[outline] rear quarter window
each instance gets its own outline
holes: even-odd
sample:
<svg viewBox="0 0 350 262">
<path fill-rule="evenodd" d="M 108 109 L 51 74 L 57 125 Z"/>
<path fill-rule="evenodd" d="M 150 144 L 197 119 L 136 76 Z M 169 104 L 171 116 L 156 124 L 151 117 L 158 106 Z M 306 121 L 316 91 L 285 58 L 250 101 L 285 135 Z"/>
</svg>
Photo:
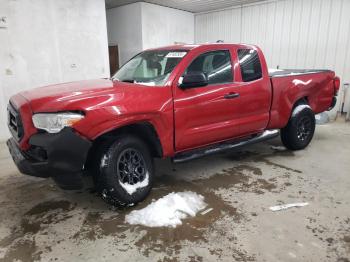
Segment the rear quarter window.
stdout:
<svg viewBox="0 0 350 262">
<path fill-rule="evenodd" d="M 238 51 L 238 55 L 241 72 L 243 82 L 248 82 L 256 80 L 261 78 L 262 76 L 262 70 L 260 60 L 257 51 L 252 49 L 239 49 Z"/>
</svg>

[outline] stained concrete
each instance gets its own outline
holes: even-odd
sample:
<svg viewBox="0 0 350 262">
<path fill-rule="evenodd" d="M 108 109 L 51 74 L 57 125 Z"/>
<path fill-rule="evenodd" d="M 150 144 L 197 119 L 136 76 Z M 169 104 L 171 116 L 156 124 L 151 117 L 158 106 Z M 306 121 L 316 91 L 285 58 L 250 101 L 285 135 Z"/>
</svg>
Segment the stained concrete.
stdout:
<svg viewBox="0 0 350 262">
<path fill-rule="evenodd" d="M 20 175 L 13 164 L 4 143 L 0 145 L 0 261 L 36 261 L 240 261 L 350 261 L 350 124 L 341 122 L 317 126 L 315 138 L 308 148 L 302 151 L 292 152 L 275 146 L 282 146 L 278 139 L 248 147 L 239 152 L 232 152 L 209 157 L 182 164 L 173 165 L 167 160 L 156 161 L 157 174 L 156 183 L 150 197 L 144 202 L 135 207 L 123 210 L 116 210 L 108 206 L 90 189 L 72 192 L 60 190 L 52 181 Z M 177 228 L 150 228 L 125 224 L 124 218 L 130 211 L 144 207 L 152 201 L 172 192 L 176 192 L 190 190 L 204 196 L 207 203 L 213 210 L 206 214 L 187 219 Z M 295 202 L 310 202 L 309 206 L 276 212 L 269 211 L 269 207 L 274 205 Z"/>
</svg>

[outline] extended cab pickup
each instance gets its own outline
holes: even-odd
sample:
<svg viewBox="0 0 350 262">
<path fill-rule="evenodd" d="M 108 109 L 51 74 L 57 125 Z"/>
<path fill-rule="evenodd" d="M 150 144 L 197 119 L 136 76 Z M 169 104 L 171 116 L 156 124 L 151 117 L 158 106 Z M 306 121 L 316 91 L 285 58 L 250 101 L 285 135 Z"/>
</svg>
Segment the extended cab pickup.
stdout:
<svg viewBox="0 0 350 262">
<path fill-rule="evenodd" d="M 201 156 L 257 142 L 274 137 L 280 133 L 283 144 L 290 150 L 304 149 L 312 139 L 315 128 L 315 114 L 331 109 L 335 104 L 340 82 L 332 70 L 268 70 L 264 56 L 258 47 L 251 45 L 218 43 L 199 45 L 179 45 L 147 50 L 137 55 L 128 62 L 110 79 L 104 79 L 74 82 L 44 87 L 22 92 L 11 98 L 8 107 L 8 126 L 13 136 L 7 143 L 14 161 L 21 173 L 39 177 L 52 177 L 63 189 L 74 189 L 82 187 L 82 174 L 92 174 L 97 188 L 105 200 L 116 205 L 131 205 L 143 200 L 151 190 L 154 174 L 153 158 L 171 157 L 176 163 Z"/>
</svg>

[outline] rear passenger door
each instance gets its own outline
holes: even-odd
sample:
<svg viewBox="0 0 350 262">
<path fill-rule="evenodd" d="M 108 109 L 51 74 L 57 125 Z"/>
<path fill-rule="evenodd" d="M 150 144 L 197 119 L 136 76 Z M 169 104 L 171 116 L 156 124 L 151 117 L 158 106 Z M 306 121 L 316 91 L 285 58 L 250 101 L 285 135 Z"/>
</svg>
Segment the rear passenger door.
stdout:
<svg viewBox="0 0 350 262">
<path fill-rule="evenodd" d="M 258 50 L 247 48 L 237 48 L 237 52 L 239 68 L 239 75 L 237 80 L 240 86 L 237 91 L 240 96 L 239 125 L 239 131 L 240 135 L 243 135 L 255 133 L 262 131 L 267 127 L 269 119 L 270 110 L 272 95 L 270 80 L 266 72 L 263 72 L 262 61 L 263 57 L 260 57 Z"/>
</svg>

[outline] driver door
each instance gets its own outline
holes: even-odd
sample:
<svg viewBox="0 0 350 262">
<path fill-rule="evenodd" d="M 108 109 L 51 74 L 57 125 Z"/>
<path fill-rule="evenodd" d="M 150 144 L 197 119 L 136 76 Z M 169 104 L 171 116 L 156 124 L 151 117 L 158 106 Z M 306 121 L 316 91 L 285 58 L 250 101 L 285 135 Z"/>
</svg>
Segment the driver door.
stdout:
<svg viewBox="0 0 350 262">
<path fill-rule="evenodd" d="M 234 81 L 234 70 L 232 64 L 234 51 L 226 49 L 199 53 L 188 65 L 182 76 L 186 74 L 197 71 L 202 72 L 207 75 L 208 81 L 208 86 L 186 88 L 176 87 L 174 94 L 175 128 L 175 148 L 177 152 L 195 148 L 221 141 L 234 137 L 239 134 L 239 129 L 237 123 L 240 104 L 239 96 L 237 92 L 238 85 Z"/>
</svg>

